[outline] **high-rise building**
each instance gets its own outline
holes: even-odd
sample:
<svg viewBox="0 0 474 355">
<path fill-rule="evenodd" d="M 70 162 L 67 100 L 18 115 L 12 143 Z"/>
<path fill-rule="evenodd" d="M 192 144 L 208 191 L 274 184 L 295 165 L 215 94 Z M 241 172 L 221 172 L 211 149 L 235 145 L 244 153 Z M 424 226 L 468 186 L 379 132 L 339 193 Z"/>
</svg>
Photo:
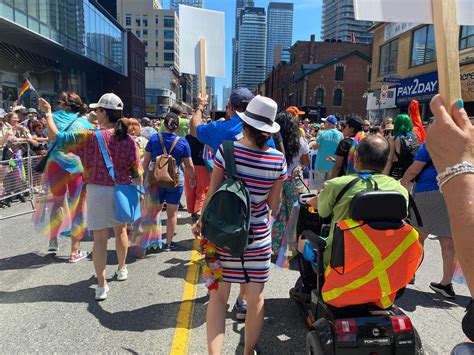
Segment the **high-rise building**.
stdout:
<svg viewBox="0 0 474 355">
<path fill-rule="evenodd" d="M 142 41 L 145 46 L 145 61 L 147 67 L 168 67 L 173 66 L 179 71 L 179 21 L 175 11 L 162 9 L 159 1 L 153 0 L 117 0 L 117 19 L 127 30 L 131 31 Z"/>
<path fill-rule="evenodd" d="M 353 0 L 323 0 L 322 23 L 322 27 L 321 36 L 322 40 L 338 40 L 343 42 L 372 43 L 372 34 L 367 31 L 373 24 L 373 22 L 367 21 L 361 21 L 355 20 L 354 15 Z"/>
<path fill-rule="evenodd" d="M 239 32 L 241 16 L 242 10 L 246 7 L 254 7 L 254 0 L 236 0 L 235 24 L 235 36 L 232 42 L 233 51 L 232 64 L 232 87 L 236 87 L 237 76 L 238 68 L 238 46 Z"/>
<path fill-rule="evenodd" d="M 238 61 L 236 87 L 246 87 L 252 91 L 256 88 L 258 84 L 265 80 L 267 37 L 267 20 L 264 8 L 250 7 L 246 7 L 241 12 L 239 28 L 238 45 L 237 49 L 238 53 Z"/>
<path fill-rule="evenodd" d="M 222 102 L 222 106 L 221 106 L 224 111 L 226 107 L 226 106 L 232 92 L 232 87 L 228 86 L 224 86 L 223 89 Z"/>
<path fill-rule="evenodd" d="M 267 46 L 266 69 L 266 73 L 270 72 L 274 64 L 281 61 L 289 62 L 289 50 L 292 44 L 293 18 L 293 3 L 279 3 L 271 2 L 268 7 L 267 18 Z M 277 52 L 281 58 L 275 58 L 274 55 L 276 46 L 279 46 Z"/>
<path fill-rule="evenodd" d="M 176 11 L 178 14 L 179 16 L 179 5 L 181 4 L 183 5 L 201 8 L 205 7 L 204 6 L 204 0 L 171 0 L 170 4 L 170 8 Z"/>
</svg>

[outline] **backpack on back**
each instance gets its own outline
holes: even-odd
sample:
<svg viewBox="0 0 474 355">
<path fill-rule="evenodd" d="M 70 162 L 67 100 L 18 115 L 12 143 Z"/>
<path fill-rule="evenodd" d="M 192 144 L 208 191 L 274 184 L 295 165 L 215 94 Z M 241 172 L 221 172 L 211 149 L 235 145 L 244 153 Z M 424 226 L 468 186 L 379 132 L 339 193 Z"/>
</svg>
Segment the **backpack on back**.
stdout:
<svg viewBox="0 0 474 355">
<path fill-rule="evenodd" d="M 155 165 L 153 171 L 149 175 L 149 181 L 150 185 L 156 185 L 160 187 L 169 188 L 176 188 L 179 184 L 179 173 L 176 167 L 176 161 L 171 154 L 176 145 L 179 140 L 179 137 L 176 137 L 171 146 L 169 153 L 167 151 L 163 140 L 161 134 L 158 133 L 158 137 L 162 147 L 163 154 L 157 157 Z"/>
<path fill-rule="evenodd" d="M 241 257 L 247 246 L 250 227 L 251 208 L 250 195 L 243 181 L 237 176 L 234 153 L 234 147 L 233 142 L 227 141 L 223 143 L 225 164 L 227 174 L 226 178 L 219 188 L 212 196 L 207 206 L 202 215 L 202 235 L 208 240 L 234 257 Z"/>
<path fill-rule="evenodd" d="M 410 166 L 413 162 L 416 155 L 420 147 L 419 139 L 415 136 L 404 136 L 399 138 L 400 142 L 400 154 L 396 154 L 398 161 L 393 163 L 390 175 L 396 179 L 401 179 L 406 171 Z"/>
</svg>

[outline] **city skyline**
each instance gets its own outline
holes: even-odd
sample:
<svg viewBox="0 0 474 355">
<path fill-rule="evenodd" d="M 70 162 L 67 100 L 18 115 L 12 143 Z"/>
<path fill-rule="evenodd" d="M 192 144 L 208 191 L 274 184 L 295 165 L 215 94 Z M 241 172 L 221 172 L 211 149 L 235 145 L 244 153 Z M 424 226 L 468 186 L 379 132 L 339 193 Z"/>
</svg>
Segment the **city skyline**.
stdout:
<svg viewBox="0 0 474 355">
<path fill-rule="evenodd" d="M 271 2 L 268 7 L 267 12 L 267 31 L 266 76 L 269 73 L 275 64 L 281 61 L 289 62 L 290 58 L 290 54 L 289 50 L 292 44 L 293 26 L 294 13 L 293 12 L 294 4 L 291 2 L 285 3 Z M 276 54 L 278 58 L 274 58 Z"/>
</svg>

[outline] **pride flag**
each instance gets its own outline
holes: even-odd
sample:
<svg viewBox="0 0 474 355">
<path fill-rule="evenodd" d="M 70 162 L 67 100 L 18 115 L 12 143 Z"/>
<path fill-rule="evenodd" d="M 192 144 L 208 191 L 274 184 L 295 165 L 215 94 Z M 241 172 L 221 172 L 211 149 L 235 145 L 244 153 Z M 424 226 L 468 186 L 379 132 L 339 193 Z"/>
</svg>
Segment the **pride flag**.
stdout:
<svg viewBox="0 0 474 355">
<path fill-rule="evenodd" d="M 36 91 L 27 78 L 26 80 L 25 78 L 25 83 L 24 83 L 19 95 L 19 101 L 23 101 L 24 97 L 26 97 L 26 96 L 31 90 Z"/>
<path fill-rule="evenodd" d="M 418 101 L 414 100 L 413 99 L 410 103 L 409 108 L 410 117 L 413 124 L 413 132 L 417 137 L 421 145 L 424 142 L 426 138 L 426 134 L 420 114 Z"/>
</svg>

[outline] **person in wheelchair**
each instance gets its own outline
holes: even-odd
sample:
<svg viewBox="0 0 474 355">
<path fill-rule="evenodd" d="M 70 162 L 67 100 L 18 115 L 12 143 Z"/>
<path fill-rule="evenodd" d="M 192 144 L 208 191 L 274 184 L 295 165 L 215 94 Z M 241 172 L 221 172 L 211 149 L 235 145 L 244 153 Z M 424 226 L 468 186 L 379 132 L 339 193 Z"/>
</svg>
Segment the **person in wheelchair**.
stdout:
<svg viewBox="0 0 474 355">
<path fill-rule="evenodd" d="M 421 262 L 422 250 L 416 230 L 405 222 L 409 201 L 409 193 L 398 181 L 382 173 L 387 162 L 390 150 L 389 142 L 383 137 L 376 135 L 370 135 L 360 142 L 354 156 L 356 174 L 339 177 L 328 181 L 318 195 L 306 201 L 312 208 L 317 209 L 320 218 L 330 218 L 330 228 L 323 227 L 317 248 L 313 239 L 311 243 L 304 237 L 306 232 L 299 236 L 298 250 L 301 254 L 299 262 L 302 284 L 291 289 L 289 295 L 303 303 L 309 303 L 311 299 L 311 291 L 317 287 L 318 268 L 323 279 L 319 283 L 324 301 L 336 307 L 341 307 L 366 303 L 366 295 L 376 288 L 375 294 L 381 293 L 381 297 L 374 297 L 373 302 L 383 308 L 391 306 L 398 290 L 390 289 L 392 284 L 406 286 Z M 373 221 L 365 223 L 367 219 Z"/>
</svg>

